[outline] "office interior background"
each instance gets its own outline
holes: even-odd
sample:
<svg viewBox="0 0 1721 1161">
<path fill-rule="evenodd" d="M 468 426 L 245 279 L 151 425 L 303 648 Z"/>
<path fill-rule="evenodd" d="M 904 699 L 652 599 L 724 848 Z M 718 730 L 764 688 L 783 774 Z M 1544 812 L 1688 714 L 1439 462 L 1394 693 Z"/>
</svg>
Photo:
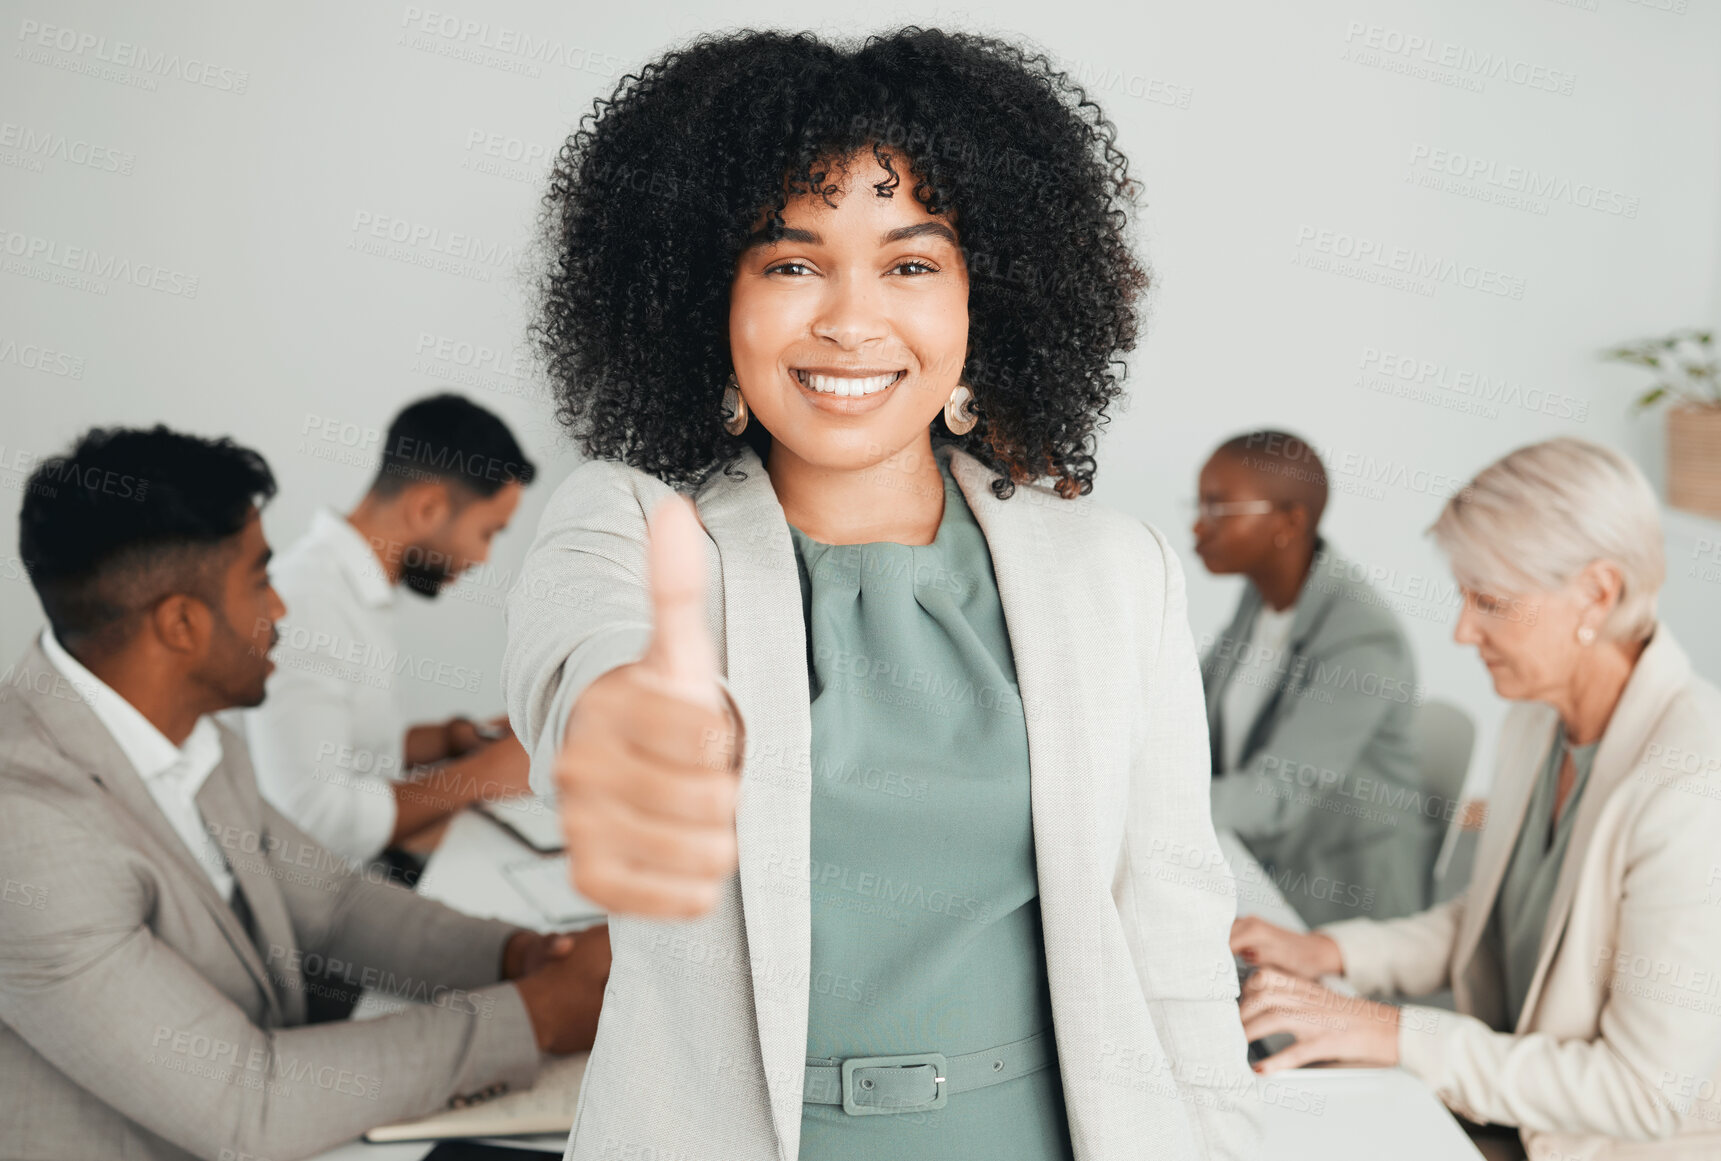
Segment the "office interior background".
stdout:
<svg viewBox="0 0 1721 1161">
<path fill-rule="evenodd" d="M 1469 787 L 1483 790 L 1501 703 L 1473 652 L 1450 641 L 1457 601 L 1447 569 L 1423 533 L 1455 486 L 1513 446 L 1562 433 L 1622 448 L 1663 484 L 1666 412 L 1633 413 L 1646 373 L 1597 357 L 1612 344 L 1721 320 L 1721 8 L 1694 0 L 1313 0 L 1309 2 L 878 4 L 861 14 L 790 3 L 312 2 L 285 8 L 186 3 L 7 2 L 0 108 L 0 652 L 15 658 L 42 620 L 16 550 L 19 491 L 33 466 L 92 425 L 156 423 L 234 438 L 266 455 L 282 486 L 264 521 L 277 549 L 299 537 L 317 506 L 350 507 L 369 480 L 387 421 L 409 399 L 452 388 L 504 416 L 543 471 L 491 558 L 431 606 L 408 599 L 402 643 L 438 664 L 397 686 L 415 718 L 501 706 L 502 604 L 554 486 L 577 465 L 528 342 L 538 208 L 553 152 L 621 76 L 692 33 L 745 25 L 848 34 L 913 22 L 985 30 L 1037 44 L 1099 100 L 1144 191 L 1136 238 L 1155 275 L 1143 340 L 1129 358 L 1128 399 L 1099 442 L 1096 498 L 1161 526 L 1183 553 L 1197 642 L 1224 624 L 1242 581 L 1208 577 L 1188 548 L 1195 475 L 1212 446 L 1242 429 L 1277 425 L 1308 436 L 1333 479 L 1325 529 L 1399 612 L 1415 647 L 1422 696 L 1456 702 L 1478 723 Z M 1668 509 L 1664 613 L 1707 678 L 1721 680 L 1721 519 Z"/>
</svg>

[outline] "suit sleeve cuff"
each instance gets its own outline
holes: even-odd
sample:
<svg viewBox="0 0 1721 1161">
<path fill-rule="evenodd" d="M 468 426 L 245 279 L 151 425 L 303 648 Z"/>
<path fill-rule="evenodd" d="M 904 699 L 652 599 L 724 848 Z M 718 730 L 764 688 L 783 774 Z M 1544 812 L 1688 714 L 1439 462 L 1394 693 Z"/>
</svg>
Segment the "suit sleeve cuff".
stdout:
<svg viewBox="0 0 1721 1161">
<path fill-rule="evenodd" d="M 1452 1054 L 1451 1040 L 1458 1032 L 1460 1023 L 1464 1021 L 1480 1022 L 1474 1018 L 1437 1008 L 1420 1005 L 1403 1005 L 1400 1009 L 1398 1047 L 1400 1067 L 1414 1075 L 1439 1094 L 1446 1090 Z"/>
<path fill-rule="evenodd" d="M 1376 994 L 1384 990 L 1384 982 L 1376 978 L 1379 973 L 1371 972 L 1368 943 L 1371 927 L 1376 925 L 1376 921 L 1368 918 L 1356 918 L 1318 926 L 1310 933 L 1325 935 L 1337 945 L 1341 958 L 1341 978 L 1363 995 Z"/>
<path fill-rule="evenodd" d="M 484 997 L 486 1002 L 480 1009 L 478 1033 L 474 1038 L 470 1064 L 462 1080 L 462 1087 L 471 1086 L 467 1091 L 476 1091 L 499 1082 L 507 1086 L 507 1091 L 520 1091 L 531 1087 L 537 1078 L 542 1062 L 531 1020 L 518 989 L 510 983 L 484 989 L 472 995 Z"/>
</svg>

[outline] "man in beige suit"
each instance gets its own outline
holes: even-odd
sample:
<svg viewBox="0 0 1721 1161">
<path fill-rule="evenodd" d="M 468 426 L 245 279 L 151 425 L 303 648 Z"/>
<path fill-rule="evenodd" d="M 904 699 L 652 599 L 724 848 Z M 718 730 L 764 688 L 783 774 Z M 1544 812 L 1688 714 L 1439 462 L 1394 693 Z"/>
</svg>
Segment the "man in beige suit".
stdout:
<svg viewBox="0 0 1721 1161">
<path fill-rule="evenodd" d="M 269 582 L 258 505 L 274 492 L 273 476 L 254 451 L 157 429 L 90 431 L 69 456 L 45 461 L 30 482 L 21 514 L 21 551 L 51 626 L 0 681 L 0 1077 L 0 1157 L 303 1158 L 375 1126 L 533 1082 L 541 1054 L 589 1048 L 608 968 L 607 928 L 576 938 L 542 936 L 456 912 L 360 872 L 304 835 L 260 798 L 242 741 L 209 715 L 261 700 L 281 604 Z M 426 1001 L 375 1021 L 305 1026 L 306 996 L 333 978 Z"/>
</svg>

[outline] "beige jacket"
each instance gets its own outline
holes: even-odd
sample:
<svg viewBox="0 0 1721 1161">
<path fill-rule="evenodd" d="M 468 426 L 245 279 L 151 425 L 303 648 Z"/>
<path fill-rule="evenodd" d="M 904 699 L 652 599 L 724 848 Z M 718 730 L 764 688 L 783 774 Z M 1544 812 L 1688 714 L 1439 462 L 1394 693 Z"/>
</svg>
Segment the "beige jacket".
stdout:
<svg viewBox="0 0 1721 1161">
<path fill-rule="evenodd" d="M 1237 978 L 1227 939 L 1236 901 L 1209 815 L 1207 729 L 1180 563 L 1161 535 L 1135 518 L 1034 485 L 1000 501 L 988 487 L 995 474 L 961 450 L 941 449 L 988 543 L 1013 653 L 1029 739 L 1032 818 L 1055 1038 L 1077 1161 L 1241 1159 L 1257 1155 L 1262 1124 L 1236 1005 Z M 716 474 L 694 497 L 707 534 L 708 620 L 746 738 L 737 825 L 741 865 L 710 914 L 682 923 L 612 917 L 612 972 L 568 1150 L 570 1161 L 622 1156 L 792 1161 L 798 1156 L 810 981 L 809 866 L 811 712 L 800 588 L 788 523 L 758 456 L 749 450 L 738 465 L 746 480 Z M 595 460 L 574 471 L 551 499 L 509 605 L 504 679 L 511 719 L 534 758 L 534 784 L 545 786 L 569 705 L 602 672 L 643 656 L 652 626 L 645 570 L 646 517 L 672 490 L 643 471 Z"/>
<path fill-rule="evenodd" d="M 1404 1008 L 1398 1040 L 1402 1066 L 1430 1084 L 1452 1109 L 1473 1120 L 1517 1126 L 1530 1157 L 1547 1161 L 1721 1158 L 1721 691 L 1699 677 L 1665 626 L 1659 627 L 1641 656 L 1601 740 L 1543 932 L 1539 963 L 1517 1028 L 1503 1030 L 1502 969 L 1483 937 L 1531 790 L 1558 725 L 1552 708 L 1531 702 L 1514 706 L 1501 730 L 1494 783 L 1471 884 L 1463 896 L 1412 917 L 1384 922 L 1352 920 L 1321 928 L 1340 945 L 1347 980 L 1364 992 L 1423 995 L 1451 986 L 1459 1014 L 1414 1005 Z"/>
<path fill-rule="evenodd" d="M 463 915 L 346 863 L 307 837 L 259 797 L 245 745 L 222 725 L 223 757 L 195 797 L 199 812 L 229 864 L 253 926 L 220 895 L 96 714 L 35 644 L 0 677 L 0 1158 L 45 1161 L 303 1158 L 383 1123 L 423 1116 L 458 1098 L 531 1084 L 541 1063 L 529 1018 L 515 986 L 498 981 L 510 925 Z M 333 979 L 426 1001 L 377 1020 L 306 1024 L 306 996 Z"/>
</svg>

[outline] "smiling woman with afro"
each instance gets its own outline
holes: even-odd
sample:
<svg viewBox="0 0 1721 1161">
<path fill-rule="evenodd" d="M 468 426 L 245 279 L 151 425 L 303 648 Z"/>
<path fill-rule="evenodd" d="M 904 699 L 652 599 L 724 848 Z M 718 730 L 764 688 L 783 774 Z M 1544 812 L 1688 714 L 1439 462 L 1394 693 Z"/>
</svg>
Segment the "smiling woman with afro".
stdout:
<svg viewBox="0 0 1721 1161">
<path fill-rule="evenodd" d="M 1094 431 L 1121 390 L 1119 354 L 1134 349 L 1138 330 L 1136 299 L 1149 277 L 1125 242 L 1125 210 L 1138 196 L 1109 120 L 1048 58 L 995 39 L 911 28 L 846 51 L 807 34 L 751 33 L 704 37 L 647 65 L 586 117 L 560 153 L 546 200 L 552 258 L 537 333 L 561 400 L 560 414 L 588 456 L 616 459 L 680 485 L 737 455 L 743 441 L 713 423 L 728 372 L 729 297 L 735 262 L 761 209 L 781 212 L 789 195 L 827 187 L 829 161 L 888 146 L 909 162 L 877 194 L 913 198 L 934 214 L 955 210 L 968 269 L 971 354 L 963 375 L 976 397 L 979 422 L 959 446 L 1008 476 L 997 487 L 1051 476 L 1066 497 L 1092 490 Z M 763 460 L 770 437 L 755 425 L 750 435 Z"/>
<path fill-rule="evenodd" d="M 1236 1161 L 1255 1155 L 1261 1131 L 1227 941 L 1236 901 L 1210 818 L 1208 733 L 1180 563 L 1160 532 L 1091 498 L 1095 439 L 1135 341 L 1146 274 L 1124 237 L 1136 191 L 1109 120 L 1047 57 L 993 38 L 909 27 L 849 45 L 775 31 L 703 36 L 641 68 L 581 122 L 558 158 L 545 206 L 546 277 L 537 329 L 568 425 L 588 458 L 557 487 L 508 604 L 503 686 L 536 793 L 558 803 L 574 888 L 611 914 L 610 970 L 567 1155 L 845 1161 L 934 1156 L 944 1161 L 1083 1161 L 1142 1155 Z"/>
</svg>

